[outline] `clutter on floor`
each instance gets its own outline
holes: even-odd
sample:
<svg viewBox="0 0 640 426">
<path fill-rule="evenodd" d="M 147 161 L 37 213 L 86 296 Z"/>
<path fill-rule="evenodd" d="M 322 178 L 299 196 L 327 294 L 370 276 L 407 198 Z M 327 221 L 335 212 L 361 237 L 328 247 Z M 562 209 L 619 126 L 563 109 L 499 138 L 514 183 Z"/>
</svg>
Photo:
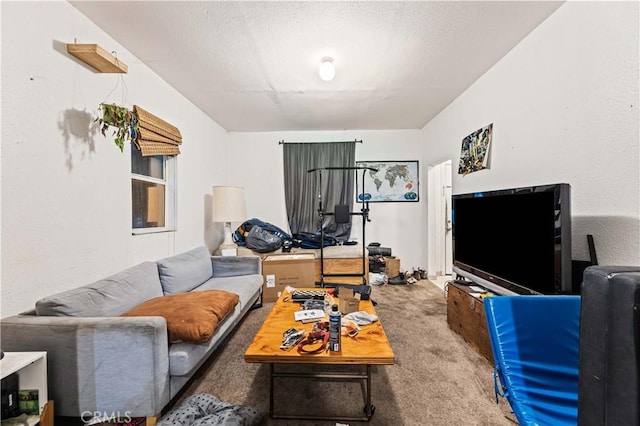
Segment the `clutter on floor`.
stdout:
<svg viewBox="0 0 640 426">
<path fill-rule="evenodd" d="M 369 258 L 369 284 L 374 286 L 387 284 L 394 285 L 399 285 L 414 284 L 420 280 L 427 279 L 427 275 L 426 270 L 419 268 L 415 268 L 410 272 L 401 270 L 399 258 L 392 256 L 392 248 L 388 247 L 382 247 L 380 243 L 376 242 L 371 242 L 367 247 Z"/>
<path fill-rule="evenodd" d="M 192 396 L 185 399 L 180 405 L 163 416 L 157 424 L 157 426 L 205 426 L 222 425 L 229 426 L 236 425 L 240 426 L 259 425 L 265 414 L 260 410 L 253 407 L 237 405 L 221 401 L 213 395 L 201 393 Z"/>
</svg>

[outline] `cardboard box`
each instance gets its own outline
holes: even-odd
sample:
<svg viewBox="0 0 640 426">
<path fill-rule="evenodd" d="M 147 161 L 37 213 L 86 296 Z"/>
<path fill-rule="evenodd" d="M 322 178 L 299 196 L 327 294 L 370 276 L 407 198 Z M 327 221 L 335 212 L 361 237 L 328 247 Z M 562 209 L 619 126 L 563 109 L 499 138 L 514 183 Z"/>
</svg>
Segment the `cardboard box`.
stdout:
<svg viewBox="0 0 640 426">
<path fill-rule="evenodd" d="M 360 294 L 353 291 L 353 290 L 342 287 L 340 290 L 338 300 L 338 304 L 340 312 L 344 315 L 353 312 L 359 311 Z"/>
<path fill-rule="evenodd" d="M 263 278 L 263 302 L 275 302 L 287 286 L 298 288 L 311 288 L 315 287 L 314 274 L 314 266 L 315 256 L 312 254 L 283 254 L 281 255 L 273 255 L 265 257 L 262 262 Z"/>
<path fill-rule="evenodd" d="M 389 278 L 393 278 L 398 276 L 400 271 L 400 260 L 399 258 L 391 257 L 385 257 L 385 273 L 388 277 Z"/>
</svg>

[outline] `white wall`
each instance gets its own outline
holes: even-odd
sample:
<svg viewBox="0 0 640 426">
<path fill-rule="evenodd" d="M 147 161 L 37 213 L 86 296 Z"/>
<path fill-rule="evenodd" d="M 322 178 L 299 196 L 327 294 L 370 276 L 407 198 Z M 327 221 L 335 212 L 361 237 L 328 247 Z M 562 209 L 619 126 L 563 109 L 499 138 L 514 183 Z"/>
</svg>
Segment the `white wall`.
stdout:
<svg viewBox="0 0 640 426">
<path fill-rule="evenodd" d="M 600 264 L 638 265 L 640 260 L 639 89 L 639 23 L 638 2 L 567 2 L 423 129 L 425 163 L 432 164 L 451 158 L 456 171 L 462 138 L 489 123 L 494 123 L 491 153 L 491 168 L 465 176 L 454 174 L 453 193 L 560 182 L 568 182 L 572 185 L 573 259 L 588 260 L 586 234 L 593 234 Z"/>
<path fill-rule="evenodd" d="M 214 249 L 222 239 L 222 225 L 211 223 L 211 185 L 225 183 L 227 134 L 224 130 L 69 4 L 65 2 L 2 2 L 2 267 L 2 316 L 14 314 L 33 307 L 37 299 L 67 289 L 86 284 L 144 260 L 153 260 L 205 244 Z M 98 134 L 93 122 L 98 106 L 102 101 L 123 103 L 122 83 L 126 84 L 126 106 L 137 104 L 179 127 L 183 136 L 182 154 L 178 158 L 178 205 L 177 232 L 140 236 L 131 236 L 130 153 L 120 152 L 111 139 Z M 79 43 L 97 43 L 109 51 L 115 50 L 119 58 L 129 66 L 129 73 L 123 76 L 97 73 L 66 53 L 66 43 L 72 43 L 76 38 Z"/>
<path fill-rule="evenodd" d="M 363 140 L 363 144 L 356 144 L 356 161 L 375 160 L 421 160 L 421 130 L 389 130 L 385 131 L 286 132 L 260 132 L 254 133 L 230 132 L 229 156 L 237 159 L 235 167 L 229 170 L 228 174 L 230 183 L 244 186 L 246 190 L 247 213 L 249 217 L 256 217 L 288 230 L 288 226 L 284 196 L 283 153 L 278 141 L 315 141 L 319 142 Z M 419 191 L 419 203 L 370 203 L 370 221 L 366 226 L 366 244 L 373 241 L 380 242 L 383 246 L 392 248 L 394 256 L 401 257 L 401 270 L 426 266 L 426 255 L 424 251 L 426 236 L 426 185 L 421 184 L 426 178 L 426 170 L 420 162 L 419 167 L 420 180 Z M 351 237 L 362 241 L 362 223 L 359 217 L 354 217 Z M 357 210 L 361 207 L 357 205 L 353 208 Z"/>
</svg>

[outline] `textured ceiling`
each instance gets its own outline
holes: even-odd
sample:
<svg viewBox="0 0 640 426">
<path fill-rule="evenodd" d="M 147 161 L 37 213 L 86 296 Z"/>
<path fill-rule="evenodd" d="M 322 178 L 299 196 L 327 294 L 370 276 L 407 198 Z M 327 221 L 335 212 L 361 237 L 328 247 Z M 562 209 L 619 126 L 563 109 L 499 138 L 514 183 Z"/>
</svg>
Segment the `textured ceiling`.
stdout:
<svg viewBox="0 0 640 426">
<path fill-rule="evenodd" d="M 99 1 L 71 1 L 74 6 L 228 131 L 390 129 L 419 129 L 441 111 L 560 6 L 561 2 L 532 1 L 468 2 L 449 1 L 395 2 L 185 2 L 150 1 L 131 2 Z M 319 80 L 317 69 L 323 56 L 333 56 L 337 76 L 330 83 Z"/>
</svg>

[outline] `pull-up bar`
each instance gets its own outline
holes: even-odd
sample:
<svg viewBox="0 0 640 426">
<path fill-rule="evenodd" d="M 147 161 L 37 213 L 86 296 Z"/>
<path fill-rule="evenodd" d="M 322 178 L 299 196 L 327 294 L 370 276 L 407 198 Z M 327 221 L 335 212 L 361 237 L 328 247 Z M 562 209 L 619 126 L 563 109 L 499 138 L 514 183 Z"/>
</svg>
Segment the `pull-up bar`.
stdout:
<svg viewBox="0 0 640 426">
<path fill-rule="evenodd" d="M 316 141 L 318 142 L 310 141 L 289 142 L 285 142 L 284 140 L 278 141 L 279 146 L 280 145 L 287 144 L 292 144 L 313 143 L 348 143 L 352 142 L 359 143 L 364 143 L 362 142 L 364 141 L 355 139 L 351 141 Z"/>
<path fill-rule="evenodd" d="M 325 273 L 324 266 L 324 231 L 323 216 L 333 216 L 337 218 L 337 212 L 331 213 L 324 212 L 322 197 L 322 170 L 362 170 L 363 179 L 362 186 L 362 190 L 364 194 L 364 180 L 367 170 L 377 172 L 379 169 L 363 166 L 328 166 L 326 167 L 321 167 L 308 170 L 308 173 L 314 172 L 318 172 L 319 180 L 318 209 L 321 239 L 320 256 L 320 286 L 325 287 L 324 277 L 361 277 L 363 284 L 367 284 L 366 273 L 366 263 L 365 243 L 366 239 L 365 228 L 366 222 L 372 221 L 368 218 L 369 212 L 369 201 L 364 200 L 360 212 L 343 212 L 339 215 L 358 216 L 362 216 L 362 273 Z"/>
</svg>

